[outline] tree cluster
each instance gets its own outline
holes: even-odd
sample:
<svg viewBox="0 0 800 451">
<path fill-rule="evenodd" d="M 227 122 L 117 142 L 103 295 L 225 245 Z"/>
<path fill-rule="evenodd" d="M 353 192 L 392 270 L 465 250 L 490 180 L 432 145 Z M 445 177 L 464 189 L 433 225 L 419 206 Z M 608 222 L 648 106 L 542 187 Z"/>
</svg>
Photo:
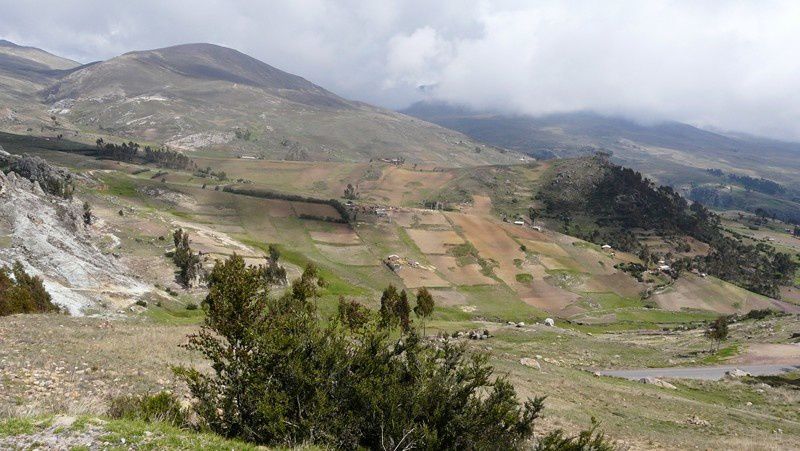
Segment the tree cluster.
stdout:
<svg viewBox="0 0 800 451">
<path fill-rule="evenodd" d="M 201 353 L 211 363 L 209 372 L 183 367 L 174 370 L 188 385 L 195 402 L 194 409 L 207 427 L 224 436 L 271 446 L 292 446 L 307 444 L 349 449 L 519 449 L 530 445 L 534 423 L 543 408 L 543 398 L 530 399 L 520 405 L 513 387 L 503 376 L 495 376 L 484 355 L 468 353 L 463 346 L 447 342 L 433 346 L 410 329 L 397 336 L 396 329 L 380 327 L 382 319 L 347 301 L 341 302 L 337 316 L 350 319 L 322 322 L 308 292 L 315 284 L 314 271 L 282 296 L 272 297 L 257 267 L 246 266 L 242 258 L 237 255 L 217 263 L 208 277 L 209 293 L 203 305 L 207 312 L 201 331 L 189 336 L 187 348 Z"/>
<path fill-rule="evenodd" d="M 779 286 L 791 283 L 798 264 L 789 254 L 777 252 L 767 244 L 747 245 L 739 238 L 726 235 L 720 225 L 720 218 L 697 201 L 690 204 L 670 187 L 657 185 L 634 170 L 615 165 L 595 156 L 591 161 L 600 172 L 599 178 L 586 183 L 580 176 L 556 177 L 541 188 L 537 196 L 545 205 L 544 214 L 563 221 L 565 231 L 598 244 L 608 243 L 619 249 L 633 251 L 643 249 L 631 230 L 642 229 L 655 231 L 662 236 L 688 235 L 711 246 L 710 254 L 679 263 L 680 269 L 694 268 L 767 296 L 779 297 Z M 578 224 L 570 224 L 575 214 L 587 216 L 594 221 L 595 227 L 582 227 Z M 581 193 L 568 198 L 565 193 Z"/>
<path fill-rule="evenodd" d="M 22 313 L 36 313 L 59 312 L 60 308 L 52 302 L 52 298 L 46 290 L 41 279 L 37 276 L 31 276 L 25 272 L 21 263 L 17 260 L 10 268 L 6 266 L 0 267 L 0 316 Z"/>
<path fill-rule="evenodd" d="M 707 255 L 695 257 L 694 265 L 700 270 L 741 286 L 757 293 L 776 298 L 780 298 L 780 285 L 791 285 L 799 265 L 791 255 L 781 252 L 776 252 L 774 248 L 764 243 L 746 244 L 739 239 L 732 238 L 721 234 L 708 243 L 713 247 Z"/>
<path fill-rule="evenodd" d="M 140 153 L 140 144 L 133 142 L 124 143 L 120 144 L 108 143 L 101 138 L 96 141 L 98 152 L 100 158 L 132 163 L 137 162 L 154 165 L 165 168 L 179 170 L 189 170 L 194 168 L 195 164 L 189 157 L 182 153 L 164 147 L 155 149 L 150 146 L 145 146 Z"/>
<path fill-rule="evenodd" d="M 757 178 L 745 175 L 740 175 L 732 173 L 727 174 L 727 178 L 730 182 L 741 186 L 749 191 L 755 191 L 771 195 L 778 195 L 787 193 L 785 187 L 778 183 L 762 177 Z M 706 169 L 706 172 L 717 177 L 724 177 L 725 175 L 724 171 L 717 169 Z"/>
</svg>

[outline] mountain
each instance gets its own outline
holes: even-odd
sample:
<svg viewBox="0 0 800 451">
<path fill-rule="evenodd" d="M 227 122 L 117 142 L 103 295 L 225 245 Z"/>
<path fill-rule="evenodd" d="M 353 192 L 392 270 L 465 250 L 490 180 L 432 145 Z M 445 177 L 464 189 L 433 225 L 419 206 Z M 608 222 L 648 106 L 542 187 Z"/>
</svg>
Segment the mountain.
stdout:
<svg viewBox="0 0 800 451">
<path fill-rule="evenodd" d="M 367 161 L 374 158 L 400 158 L 412 163 L 427 163 L 442 166 L 462 166 L 518 162 L 520 155 L 478 144 L 461 134 L 396 112 L 345 99 L 301 77 L 285 72 L 235 50 L 211 44 L 187 44 L 153 50 L 131 52 L 108 60 L 80 66 L 35 49 L 25 50 L 26 58 L 10 55 L 0 61 L 0 68 L 10 81 L 24 87 L 16 90 L 16 97 L 8 99 L 6 119 L 0 118 L 0 128 L 14 132 L 46 132 L 89 142 L 98 137 L 131 140 L 191 151 L 195 150 L 278 159 L 321 161 Z M 8 49 L 19 49 L 12 44 L 5 44 Z"/>
<path fill-rule="evenodd" d="M 45 121 L 47 116 L 38 103 L 32 99 L 36 97 L 37 92 L 51 84 L 65 71 L 78 67 L 79 63 L 53 55 L 37 48 L 20 46 L 5 40 L 0 40 L 0 124 L 12 125 Z"/>
<path fill-rule="evenodd" d="M 486 143 L 522 152 L 541 158 L 566 157 L 583 155 L 600 150 L 612 152 L 617 162 L 643 171 L 665 183 L 677 185 L 687 184 L 705 178 L 705 169 L 714 168 L 746 175 L 770 178 L 791 186 L 800 187 L 800 144 L 782 142 L 760 138 L 716 133 L 678 122 L 642 124 L 623 118 L 605 116 L 589 112 L 581 112 L 540 116 L 508 115 L 492 112 L 473 111 L 467 108 L 440 103 L 418 102 L 401 112 L 462 132 L 473 138 Z"/>
</svg>

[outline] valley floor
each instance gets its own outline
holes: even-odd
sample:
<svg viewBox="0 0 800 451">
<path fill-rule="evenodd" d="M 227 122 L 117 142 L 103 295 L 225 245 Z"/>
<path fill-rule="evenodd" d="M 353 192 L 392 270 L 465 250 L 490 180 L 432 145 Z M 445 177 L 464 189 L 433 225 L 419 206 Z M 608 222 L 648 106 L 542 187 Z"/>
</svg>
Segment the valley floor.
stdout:
<svg viewBox="0 0 800 451">
<path fill-rule="evenodd" d="M 201 322 L 204 288 L 184 289 L 176 283 L 171 232 L 180 226 L 189 233 L 193 250 L 201 252 L 204 266 L 235 253 L 251 264 L 263 264 L 268 244 L 277 244 L 290 280 L 297 277 L 306 263 L 314 262 L 327 282 L 318 303 L 324 318 L 334 313 L 339 295 L 377 309 L 381 290 L 390 283 L 413 292 L 422 285 L 431 289 L 437 306 L 426 328 L 429 336 L 487 330 L 492 336 L 485 340 L 458 339 L 476 351 L 488 352 L 498 375 L 508 375 L 521 398 L 547 395 L 544 417 L 536 425 L 537 434 L 561 428 L 573 433 L 587 428 L 594 416 L 621 449 L 800 449 L 800 394 L 797 371 L 781 379 L 669 380 L 666 386 L 596 375 L 595 371 L 774 363 L 788 349 L 796 348 L 797 305 L 766 298 L 715 278 L 687 273 L 676 281 L 652 271 L 641 282 L 616 267 L 639 258 L 543 228 L 503 222 L 497 213 L 520 208 L 494 192 L 473 192 L 458 211 L 442 212 L 415 208 L 457 182 L 469 188 L 474 173 L 366 164 L 330 164 L 219 159 L 227 172 L 249 180 L 241 186 L 274 191 L 283 190 L 323 199 L 338 198 L 347 182 L 359 185 L 358 218 L 354 226 L 318 219 L 338 214 L 329 204 L 247 196 L 215 189 L 217 181 L 184 171 L 168 171 L 23 146 L 12 150 L 31 152 L 69 167 L 82 176 L 78 197 L 89 202 L 97 221 L 88 230 L 103 257 L 118 264 L 150 289 L 136 297 L 93 292 L 97 302 L 82 315 L 17 315 L 0 318 L 0 448 L 28 444 L 67 431 L 75 432 L 77 447 L 86 433 L 103 443 L 142 443 L 143 447 L 193 448 L 200 444 L 221 448 L 247 448 L 243 445 L 154 426 L 114 422 L 104 418 L 110 400 L 116 396 L 170 390 L 186 398 L 186 388 L 174 381 L 171 365 L 203 366 L 202 358 L 179 347 Z M 732 323 L 730 338 L 714 353 L 703 335 L 705 323 L 721 314 L 741 313 L 773 306 L 792 313 Z M 529 200 L 532 192 L 502 181 L 523 178 L 525 186 L 535 183 L 545 165 L 520 168 L 480 168 L 494 178 L 496 189 Z M 0 229 L 0 247 L 13 251 L 19 247 L 11 226 Z M 556 318 L 554 328 L 541 325 L 546 317 Z M 216 159 L 196 156 L 208 164 Z"/>
<path fill-rule="evenodd" d="M 699 363 L 716 361 L 713 355 L 698 350 L 707 346 L 695 332 L 660 334 L 621 333 L 589 334 L 573 330 L 535 325 L 520 327 L 488 322 L 468 322 L 455 326 L 451 323 L 433 323 L 430 329 L 488 329 L 493 336 L 487 340 L 465 341 L 470 347 L 489 353 L 499 375 L 507 375 L 517 388 L 520 397 L 547 395 L 545 416 L 536 426 L 540 433 L 560 427 L 574 432 L 586 427 L 594 416 L 601 422 L 602 429 L 624 449 L 790 449 L 800 446 L 800 417 L 797 410 L 800 394 L 797 389 L 772 386 L 745 378 L 714 381 L 669 380 L 674 389 L 593 374 L 591 368 L 603 367 L 623 368 L 665 365 L 682 359 Z M 199 357 L 179 348 L 186 334 L 196 330 L 198 318 L 179 318 L 168 312 L 155 309 L 147 313 L 128 313 L 116 319 L 71 317 L 60 315 L 18 315 L 0 319 L 0 416 L 8 422 L 10 418 L 52 419 L 52 415 L 85 418 L 102 418 L 111 399 L 122 394 L 170 390 L 183 395 L 186 388 L 175 382 L 169 366 L 182 364 L 203 365 Z M 739 324 L 733 332 L 734 339 L 742 342 L 742 356 L 748 356 L 748 335 L 782 341 L 798 318 L 784 317 Z M 0 427 L 0 443 L 9 443 L 11 432 Z M 688 347 L 698 349 L 696 357 L 687 360 L 682 351 Z M 525 358 L 536 361 L 539 368 L 524 365 L 520 362 Z"/>
</svg>

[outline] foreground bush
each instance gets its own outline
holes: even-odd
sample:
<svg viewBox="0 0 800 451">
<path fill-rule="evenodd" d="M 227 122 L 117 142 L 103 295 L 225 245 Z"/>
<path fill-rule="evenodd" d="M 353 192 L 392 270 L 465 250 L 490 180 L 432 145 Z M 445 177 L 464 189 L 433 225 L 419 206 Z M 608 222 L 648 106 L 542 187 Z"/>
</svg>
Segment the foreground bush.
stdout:
<svg viewBox="0 0 800 451">
<path fill-rule="evenodd" d="M 188 425 L 186 409 L 183 408 L 175 395 L 163 392 L 153 395 L 140 395 L 142 396 L 128 395 L 114 398 L 111 403 L 108 412 L 108 416 L 115 419 L 138 420 L 149 422 L 161 422 L 179 427 L 183 427 Z"/>
<path fill-rule="evenodd" d="M 59 307 L 52 303 L 51 297 L 44 287 L 41 277 L 27 275 L 21 263 L 17 261 L 10 267 L 0 267 L 0 316 L 22 313 L 35 313 L 56 312 L 61 311 Z"/>
<path fill-rule="evenodd" d="M 207 374 L 191 368 L 177 368 L 175 372 L 187 382 L 196 401 L 195 410 L 210 428 L 221 435 L 269 445 L 318 444 L 340 448 L 518 449 L 532 437 L 534 421 L 543 407 L 543 397 L 520 404 L 510 383 L 502 377 L 494 377 L 484 355 L 467 353 L 463 347 L 445 343 L 439 348 L 426 345 L 413 331 L 398 338 L 389 331 L 376 327 L 374 320 L 352 331 L 335 320 L 322 326 L 313 303 L 303 296 L 289 295 L 271 299 L 256 267 L 246 267 L 241 257 L 235 256 L 215 266 L 209 278 L 210 291 L 206 299 L 207 317 L 200 332 L 189 337 L 188 348 L 202 353 L 210 362 L 214 372 Z"/>
</svg>

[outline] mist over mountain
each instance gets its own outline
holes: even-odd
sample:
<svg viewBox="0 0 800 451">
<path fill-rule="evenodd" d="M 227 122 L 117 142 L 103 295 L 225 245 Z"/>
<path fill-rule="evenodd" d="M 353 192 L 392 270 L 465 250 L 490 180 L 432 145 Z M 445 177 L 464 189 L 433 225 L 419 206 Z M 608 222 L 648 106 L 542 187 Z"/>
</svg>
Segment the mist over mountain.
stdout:
<svg viewBox="0 0 800 451">
<path fill-rule="evenodd" d="M 798 174 L 800 167 L 800 143 L 784 142 L 746 135 L 726 134 L 705 130 L 678 122 L 659 122 L 644 124 L 628 119 L 589 112 L 566 113 L 537 116 L 505 114 L 471 109 L 467 107 L 438 102 L 418 102 L 401 112 L 461 132 L 475 139 L 497 146 L 515 150 L 540 158 L 571 157 L 599 151 L 611 152 L 617 161 L 660 177 L 667 182 L 680 183 L 688 181 L 685 175 L 698 174 L 704 169 L 720 167 L 749 174 L 772 178 L 795 185 L 800 185 Z"/>
</svg>

